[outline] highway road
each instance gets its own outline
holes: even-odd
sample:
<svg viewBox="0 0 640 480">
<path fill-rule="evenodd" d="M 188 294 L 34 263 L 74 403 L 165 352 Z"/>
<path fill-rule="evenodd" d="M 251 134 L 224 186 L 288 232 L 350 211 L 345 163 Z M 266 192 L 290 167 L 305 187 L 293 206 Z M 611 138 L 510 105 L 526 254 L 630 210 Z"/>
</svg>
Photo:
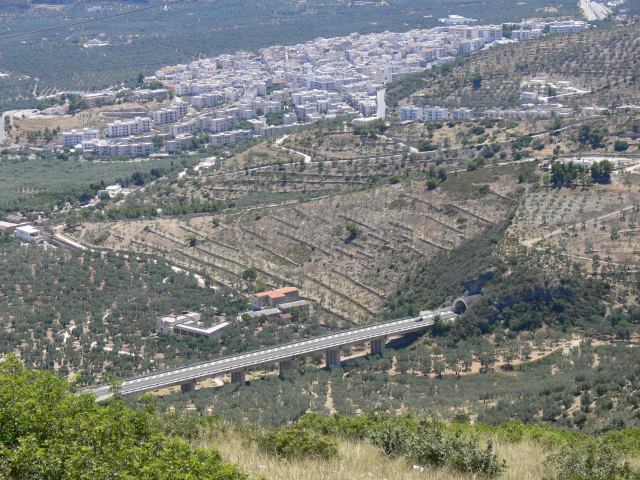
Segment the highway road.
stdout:
<svg viewBox="0 0 640 480">
<path fill-rule="evenodd" d="M 120 393 L 133 396 L 167 387 L 192 383 L 208 378 L 235 372 L 244 372 L 249 369 L 269 364 L 286 361 L 324 351 L 337 349 L 341 347 L 408 333 L 423 330 L 434 324 L 434 316 L 439 315 L 443 321 L 451 320 L 457 316 L 450 307 L 426 313 L 417 317 L 404 318 L 307 339 L 300 341 L 223 358 L 125 380 L 120 384 Z M 96 401 L 106 400 L 113 395 L 108 384 L 85 389 L 79 393 L 92 393 L 96 395 Z"/>
<path fill-rule="evenodd" d="M 612 13 L 610 9 L 603 4 L 595 1 L 587 0 L 580 0 L 579 5 L 584 14 L 588 21 L 598 20 L 602 20 Z"/>
</svg>

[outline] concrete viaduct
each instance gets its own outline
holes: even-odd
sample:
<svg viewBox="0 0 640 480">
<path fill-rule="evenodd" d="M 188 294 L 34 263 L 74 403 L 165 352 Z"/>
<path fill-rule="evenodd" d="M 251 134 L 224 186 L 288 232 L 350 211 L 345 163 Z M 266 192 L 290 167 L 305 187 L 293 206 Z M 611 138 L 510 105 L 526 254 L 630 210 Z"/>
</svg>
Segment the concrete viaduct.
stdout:
<svg viewBox="0 0 640 480">
<path fill-rule="evenodd" d="M 125 380 L 120 385 L 120 393 L 132 398 L 138 398 L 144 393 L 173 386 L 180 385 L 182 391 L 193 391 L 198 381 L 226 374 L 231 374 L 231 381 L 240 385 L 245 385 L 247 371 L 262 366 L 278 363 L 281 377 L 284 371 L 294 368 L 296 359 L 318 352 L 324 352 L 327 367 L 340 365 L 342 347 L 366 342 L 370 342 L 371 354 L 380 354 L 385 347 L 387 338 L 423 330 L 433 325 L 435 316 L 439 316 L 444 321 L 451 321 L 466 309 L 468 304 L 475 299 L 474 297 L 461 297 L 455 300 L 452 307 L 422 313 L 418 316 L 398 319 L 307 339 L 291 343 L 236 355 Z M 96 395 L 96 401 L 106 400 L 114 394 L 108 384 L 84 389 L 79 393 L 92 393 Z"/>
</svg>

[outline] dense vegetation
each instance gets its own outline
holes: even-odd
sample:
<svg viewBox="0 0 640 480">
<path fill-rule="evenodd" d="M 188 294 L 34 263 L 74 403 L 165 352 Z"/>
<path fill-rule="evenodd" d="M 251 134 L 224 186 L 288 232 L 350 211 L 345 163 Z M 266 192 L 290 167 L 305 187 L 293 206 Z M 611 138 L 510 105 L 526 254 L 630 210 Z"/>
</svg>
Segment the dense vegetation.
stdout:
<svg viewBox="0 0 640 480">
<path fill-rule="evenodd" d="M 384 457 L 407 459 L 405 465 L 417 464 L 435 470 L 470 473 L 486 478 L 498 477 L 510 467 L 494 450 L 494 442 L 524 455 L 534 446 L 544 452 L 546 478 L 563 479 L 612 479 L 629 480 L 637 478 L 638 472 L 627 460 L 640 451 L 640 434 L 637 428 L 603 433 L 593 436 L 542 426 L 527 426 L 515 421 L 491 427 L 481 423 L 469 424 L 468 416 L 460 413 L 448 426 L 427 415 L 407 414 L 395 417 L 373 412 L 357 417 L 337 415 L 323 417 L 317 414 L 305 415 L 288 427 L 264 430 L 251 425 L 230 424 L 214 416 L 198 418 L 184 413 L 162 414 L 155 409 L 151 397 L 144 396 L 136 408 L 127 407 L 116 398 L 103 405 L 96 404 L 90 395 L 73 395 L 73 386 L 47 372 L 29 371 L 11 355 L 0 366 L 0 474 L 7 479 L 53 478 L 76 479 L 110 476 L 117 478 L 140 479 L 203 478 L 219 480 L 238 480 L 247 478 L 236 465 L 225 462 L 211 443 L 220 445 L 232 442 L 247 451 L 256 448 L 270 456 L 286 460 L 285 467 L 294 460 L 331 461 L 339 456 L 342 442 L 364 442 L 374 445 Z M 207 448 L 196 448 L 204 442 Z"/>
<path fill-rule="evenodd" d="M 1 314 L 0 319 L 0 354 L 18 352 L 26 366 L 54 370 L 60 375 L 80 373 L 79 382 L 90 384 L 105 378 L 105 374 L 124 377 L 164 367 L 168 367 L 289 341 L 300 336 L 318 335 L 326 331 L 320 325 L 318 316 L 298 315 L 298 324 L 283 321 L 255 334 L 260 321 L 247 319 L 226 330 L 219 341 L 188 339 L 180 343 L 172 336 L 157 336 L 155 332 L 156 316 L 187 310 L 201 311 L 208 323 L 224 321 L 224 313 L 231 319 L 247 308 L 247 299 L 220 288 L 215 291 L 199 286 L 195 278 L 173 270 L 165 261 L 144 256 L 125 258 L 121 255 L 43 250 L 13 244 L 5 246 L 0 255 L 0 285 L 12 286 L 0 295 Z"/>
<path fill-rule="evenodd" d="M 232 480 L 240 480 L 248 478 L 235 465 L 224 463 L 215 450 L 192 450 L 189 444 L 179 438 L 168 438 L 151 410 L 127 408 L 118 400 L 101 407 L 90 395 L 74 396 L 68 384 L 47 372 L 28 370 L 12 355 L 0 365 L 0 476 L 7 480 L 113 478 L 166 480 L 178 478 Z"/>
</svg>

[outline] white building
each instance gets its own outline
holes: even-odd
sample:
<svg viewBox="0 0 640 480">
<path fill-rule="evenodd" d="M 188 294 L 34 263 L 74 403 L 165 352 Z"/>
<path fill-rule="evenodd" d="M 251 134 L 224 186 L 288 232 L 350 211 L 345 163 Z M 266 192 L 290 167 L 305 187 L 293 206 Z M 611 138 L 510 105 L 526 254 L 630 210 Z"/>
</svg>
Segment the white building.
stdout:
<svg viewBox="0 0 640 480">
<path fill-rule="evenodd" d="M 156 125 L 172 123 L 182 118 L 187 115 L 188 111 L 188 104 L 181 101 L 177 101 L 172 105 L 153 112 L 153 118 Z"/>
<path fill-rule="evenodd" d="M 151 131 L 151 119 L 147 117 L 136 117 L 132 120 L 126 121 L 117 120 L 107 125 L 107 137 L 123 137 Z"/>
<path fill-rule="evenodd" d="M 231 324 L 228 322 L 223 322 L 208 328 L 203 328 L 203 322 L 201 322 L 201 314 L 194 312 L 184 312 L 179 315 L 169 315 L 157 318 L 157 325 L 156 329 L 159 334 L 171 334 L 177 337 L 178 340 L 188 337 L 196 338 L 205 337 L 210 339 L 218 336 Z"/>
<path fill-rule="evenodd" d="M 453 15 L 451 14 L 447 17 L 438 19 L 442 22 L 449 25 L 454 24 L 459 24 L 475 22 L 477 20 L 476 19 L 464 17 L 459 15 Z"/>
<path fill-rule="evenodd" d="M 67 132 L 63 132 L 63 146 L 72 148 L 79 144 L 81 144 L 86 141 L 91 140 L 98 139 L 98 131 L 94 130 L 90 128 L 85 128 L 79 131 L 75 129 Z"/>
<path fill-rule="evenodd" d="M 225 145 L 229 143 L 235 143 L 243 141 L 250 140 L 253 136 L 253 130 L 232 130 L 210 135 L 210 143 L 213 145 Z"/>
<path fill-rule="evenodd" d="M 28 242 L 33 243 L 40 244 L 44 243 L 44 238 L 42 237 L 39 229 L 31 225 L 23 225 L 15 228 L 14 235 L 19 239 Z"/>
<path fill-rule="evenodd" d="M 549 25 L 550 33 L 566 34 L 571 33 L 576 33 L 586 30 L 587 23 L 583 21 L 567 20 L 568 21 L 553 22 Z"/>
<path fill-rule="evenodd" d="M 139 137 L 132 137 L 129 139 L 123 139 L 122 141 L 114 142 L 106 140 L 95 140 L 83 142 L 82 147 L 85 152 L 91 152 L 98 155 L 105 156 L 123 156 L 148 155 L 154 152 L 154 146 L 152 142 L 141 139 L 138 141 L 130 141 L 133 139 L 137 139 Z"/>
<path fill-rule="evenodd" d="M 449 119 L 449 112 L 447 108 L 436 106 L 432 107 L 410 106 L 400 107 L 400 117 L 404 120 L 415 120 L 434 121 Z"/>
</svg>

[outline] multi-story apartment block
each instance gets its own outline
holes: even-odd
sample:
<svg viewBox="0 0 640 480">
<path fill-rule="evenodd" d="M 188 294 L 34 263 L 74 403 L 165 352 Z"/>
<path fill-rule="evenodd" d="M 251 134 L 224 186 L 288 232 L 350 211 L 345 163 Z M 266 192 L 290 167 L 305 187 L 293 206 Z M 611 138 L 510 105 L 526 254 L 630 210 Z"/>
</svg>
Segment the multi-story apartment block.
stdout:
<svg viewBox="0 0 640 480">
<path fill-rule="evenodd" d="M 583 21 L 567 20 L 568 21 L 553 22 L 549 25 L 550 33 L 564 34 L 573 33 L 577 33 L 585 30 L 587 26 L 587 23 Z"/>
<path fill-rule="evenodd" d="M 191 105 L 195 108 L 209 108 L 214 107 L 226 101 L 226 97 L 224 93 L 218 92 L 212 92 L 210 93 L 206 93 L 199 95 L 193 96 L 191 99 Z"/>
<path fill-rule="evenodd" d="M 449 118 L 449 111 L 447 108 L 437 107 L 406 106 L 400 108 L 400 117 L 405 120 L 418 120 L 431 121 L 444 120 Z"/>
<path fill-rule="evenodd" d="M 181 101 L 177 101 L 172 105 L 153 112 L 154 122 L 157 125 L 172 123 L 187 115 L 188 111 L 188 104 Z"/>
<path fill-rule="evenodd" d="M 82 147 L 85 152 L 91 152 L 98 155 L 107 156 L 127 156 L 148 155 L 154 152 L 154 146 L 152 142 L 137 142 L 133 143 L 125 142 L 119 142 L 115 143 L 107 140 L 93 140 L 91 141 L 83 142 Z"/>
<path fill-rule="evenodd" d="M 117 120 L 107 125 L 107 137 L 123 137 L 151 131 L 151 119 L 147 117 L 136 117 L 132 120 L 126 121 Z"/>
<path fill-rule="evenodd" d="M 210 135 L 210 143 L 214 145 L 225 145 L 231 143 L 236 143 L 242 141 L 250 140 L 253 136 L 253 130 L 232 130 L 228 131 Z"/>
<path fill-rule="evenodd" d="M 94 130 L 90 128 L 83 128 L 82 130 L 78 130 L 74 129 L 67 132 L 63 132 L 63 147 L 74 147 L 86 141 L 96 139 L 98 138 L 98 131 Z"/>
<path fill-rule="evenodd" d="M 176 137 L 182 134 L 192 134 L 194 130 L 196 123 L 196 119 L 189 119 L 189 120 L 171 125 L 169 129 L 170 134 Z"/>
</svg>

